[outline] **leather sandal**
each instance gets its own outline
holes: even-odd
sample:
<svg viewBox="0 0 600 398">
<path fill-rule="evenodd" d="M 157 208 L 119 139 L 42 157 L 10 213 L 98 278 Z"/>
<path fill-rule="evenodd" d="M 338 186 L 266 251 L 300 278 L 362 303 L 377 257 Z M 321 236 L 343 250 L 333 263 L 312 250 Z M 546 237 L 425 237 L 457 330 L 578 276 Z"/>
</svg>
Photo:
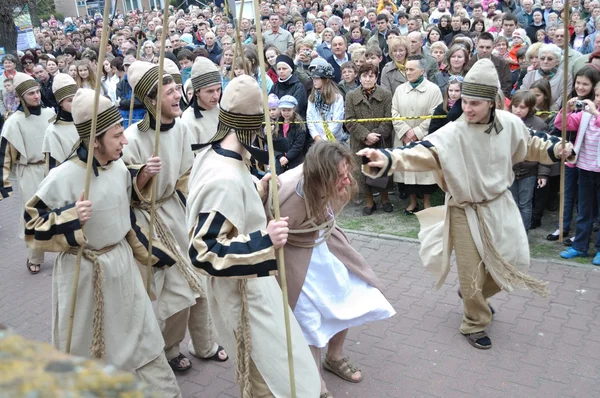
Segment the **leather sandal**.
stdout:
<svg viewBox="0 0 600 398">
<path fill-rule="evenodd" d="M 169 364 L 173 371 L 178 372 L 182 372 L 188 370 L 192 367 L 191 361 L 184 355 L 180 353 L 177 357 L 175 357 L 168 361 Z M 182 366 L 181 363 L 183 359 L 188 359 L 189 363 L 190 364 L 186 367 L 187 366 Z"/>
<path fill-rule="evenodd" d="M 31 274 L 37 274 L 40 272 L 41 268 L 41 264 L 34 264 L 27 260 L 26 265 L 26 266 L 28 270 Z M 36 269 L 32 269 L 32 267 L 37 267 L 37 271 Z"/>
<path fill-rule="evenodd" d="M 360 383 L 363 379 L 362 372 L 359 380 L 355 380 L 351 377 L 356 373 L 361 371 L 356 364 L 355 364 L 346 356 L 339 360 L 334 361 L 326 355 L 323 365 L 324 369 L 328 370 L 344 380 L 354 383 Z"/>
<path fill-rule="evenodd" d="M 480 349 L 489 349 L 493 346 L 491 340 L 484 330 L 480 332 L 473 333 L 467 334 L 463 334 L 469 343 L 474 347 Z"/>
<path fill-rule="evenodd" d="M 224 347 L 223 347 L 219 345 L 217 350 L 215 354 L 213 356 L 205 358 L 201 358 L 205 360 L 210 360 L 220 362 L 226 362 L 229 358 L 228 354 L 225 359 L 221 359 L 219 356 L 219 353 L 224 352 L 227 354 L 225 351 Z"/>
</svg>

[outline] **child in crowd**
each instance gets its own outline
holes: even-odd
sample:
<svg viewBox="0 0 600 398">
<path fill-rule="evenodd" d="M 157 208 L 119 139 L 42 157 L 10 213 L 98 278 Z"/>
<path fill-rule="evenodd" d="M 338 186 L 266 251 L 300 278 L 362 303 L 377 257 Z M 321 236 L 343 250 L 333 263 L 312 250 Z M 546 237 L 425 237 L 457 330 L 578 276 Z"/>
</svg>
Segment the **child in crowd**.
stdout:
<svg viewBox="0 0 600 398">
<path fill-rule="evenodd" d="M 184 85 L 191 76 L 191 71 L 192 67 L 195 57 L 192 52 L 186 49 L 180 50 L 177 56 L 177 60 L 180 66 L 180 70 L 182 78 L 182 82 Z"/>
<path fill-rule="evenodd" d="M 346 94 L 352 90 L 358 87 L 358 85 L 356 81 L 358 69 L 357 68 L 353 61 L 347 61 L 341 65 L 342 82 L 338 83 L 338 87 L 342 95 L 345 99 Z"/>
<path fill-rule="evenodd" d="M 511 187 L 509 188 L 519 209 L 526 232 L 531 228 L 532 213 L 533 207 L 533 198 L 536 182 L 539 189 L 545 186 L 550 170 L 548 166 L 542 165 L 537 162 L 524 161 L 513 165 L 513 171 L 515 175 L 515 179 Z M 517 91 L 513 97 L 510 108 L 511 112 L 520 118 L 529 129 L 545 131 L 547 126 L 544 121 L 535 115 L 536 98 L 535 95 L 528 91 Z"/>
<path fill-rule="evenodd" d="M 594 101 L 587 99 L 583 100 L 583 111 L 576 113 L 578 100 L 574 98 L 568 101 L 567 129 L 579 132 L 575 140 L 574 151 L 576 158 L 572 165 L 578 170 L 578 207 L 576 223 L 576 233 L 571 246 L 559 255 L 563 258 L 568 259 L 587 256 L 589 244 L 592 234 L 594 221 L 597 216 L 597 204 L 600 199 L 600 157 L 600 115 L 598 111 L 600 107 L 600 85 L 596 84 L 594 90 L 595 94 Z M 592 262 L 595 266 L 600 266 L 600 233 L 597 233 L 595 245 L 597 252 Z M 560 112 L 555 119 L 555 126 L 560 127 L 562 123 L 562 116 Z"/>
<path fill-rule="evenodd" d="M 570 46 L 576 51 L 580 52 L 585 45 L 585 40 L 588 35 L 588 32 L 586 28 L 586 24 L 585 20 L 580 20 L 574 23 L 574 33 L 570 37 Z"/>
<path fill-rule="evenodd" d="M 3 96 L 4 106 L 6 110 L 4 117 L 6 119 L 13 113 L 18 109 L 20 103 L 19 98 L 16 94 L 15 88 L 12 79 L 4 79 L 4 91 Z"/>
<path fill-rule="evenodd" d="M 307 135 L 305 124 L 299 123 L 303 121 L 300 115 L 295 111 L 298 104 L 297 100 L 293 96 L 285 95 L 279 101 L 279 110 L 281 115 L 279 121 L 284 123 L 280 126 L 281 132 L 288 142 L 288 150 L 279 158 L 279 162 L 284 171 L 294 168 L 301 164 L 304 160 L 305 146 Z"/>
</svg>

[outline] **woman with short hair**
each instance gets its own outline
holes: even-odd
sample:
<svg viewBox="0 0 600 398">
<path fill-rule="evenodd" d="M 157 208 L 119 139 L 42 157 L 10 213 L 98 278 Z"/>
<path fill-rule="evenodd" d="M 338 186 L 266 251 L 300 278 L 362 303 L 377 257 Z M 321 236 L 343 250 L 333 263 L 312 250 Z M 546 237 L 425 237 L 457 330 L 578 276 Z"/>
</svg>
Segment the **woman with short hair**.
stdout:
<svg viewBox="0 0 600 398">
<path fill-rule="evenodd" d="M 562 61 L 562 50 L 554 44 L 543 44 L 538 51 L 540 65 L 539 69 L 528 72 L 524 78 L 520 89 L 527 90 L 531 87 L 532 83 L 542 78 L 548 80 L 551 86 L 553 107 L 559 109 L 562 103 L 563 89 L 563 73 L 560 65 Z M 567 87 L 572 87 L 572 78 L 570 74 L 568 76 Z"/>
</svg>

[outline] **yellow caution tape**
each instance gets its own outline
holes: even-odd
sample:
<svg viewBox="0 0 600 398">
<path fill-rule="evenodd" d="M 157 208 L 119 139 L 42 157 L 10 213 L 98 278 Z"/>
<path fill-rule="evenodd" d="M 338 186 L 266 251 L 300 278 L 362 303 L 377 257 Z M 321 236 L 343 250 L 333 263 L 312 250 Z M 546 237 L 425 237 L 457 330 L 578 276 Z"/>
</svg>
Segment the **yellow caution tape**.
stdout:
<svg viewBox="0 0 600 398">
<path fill-rule="evenodd" d="M 443 119 L 447 117 L 446 115 L 427 115 L 423 116 L 399 117 L 371 118 L 358 119 L 340 120 L 329 120 L 325 121 L 321 120 L 316 120 L 294 121 L 286 124 L 312 124 L 325 123 L 323 124 L 332 123 L 345 123 L 350 122 L 357 123 L 398 121 L 413 120 L 436 119 Z M 556 111 L 540 111 L 535 114 L 539 116 L 542 115 L 554 114 L 559 113 Z M 270 122 L 273 124 L 285 124 L 285 122 Z"/>
</svg>

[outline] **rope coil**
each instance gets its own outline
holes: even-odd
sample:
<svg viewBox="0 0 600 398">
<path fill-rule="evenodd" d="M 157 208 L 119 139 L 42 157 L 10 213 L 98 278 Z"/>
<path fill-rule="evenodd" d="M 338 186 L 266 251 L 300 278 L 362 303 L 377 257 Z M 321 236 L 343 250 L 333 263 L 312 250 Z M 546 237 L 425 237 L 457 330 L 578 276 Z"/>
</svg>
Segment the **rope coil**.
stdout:
<svg viewBox="0 0 600 398">
<path fill-rule="evenodd" d="M 90 348 L 90 355 L 95 358 L 102 360 L 105 354 L 104 321 L 104 291 L 103 287 L 104 277 L 103 271 L 99 261 L 100 256 L 109 252 L 116 248 L 118 244 L 114 244 L 98 250 L 84 248 L 82 255 L 93 264 L 93 274 L 92 278 L 94 297 L 92 328 L 92 340 Z M 77 256 L 79 249 L 74 247 L 66 252 L 72 255 Z"/>
</svg>

